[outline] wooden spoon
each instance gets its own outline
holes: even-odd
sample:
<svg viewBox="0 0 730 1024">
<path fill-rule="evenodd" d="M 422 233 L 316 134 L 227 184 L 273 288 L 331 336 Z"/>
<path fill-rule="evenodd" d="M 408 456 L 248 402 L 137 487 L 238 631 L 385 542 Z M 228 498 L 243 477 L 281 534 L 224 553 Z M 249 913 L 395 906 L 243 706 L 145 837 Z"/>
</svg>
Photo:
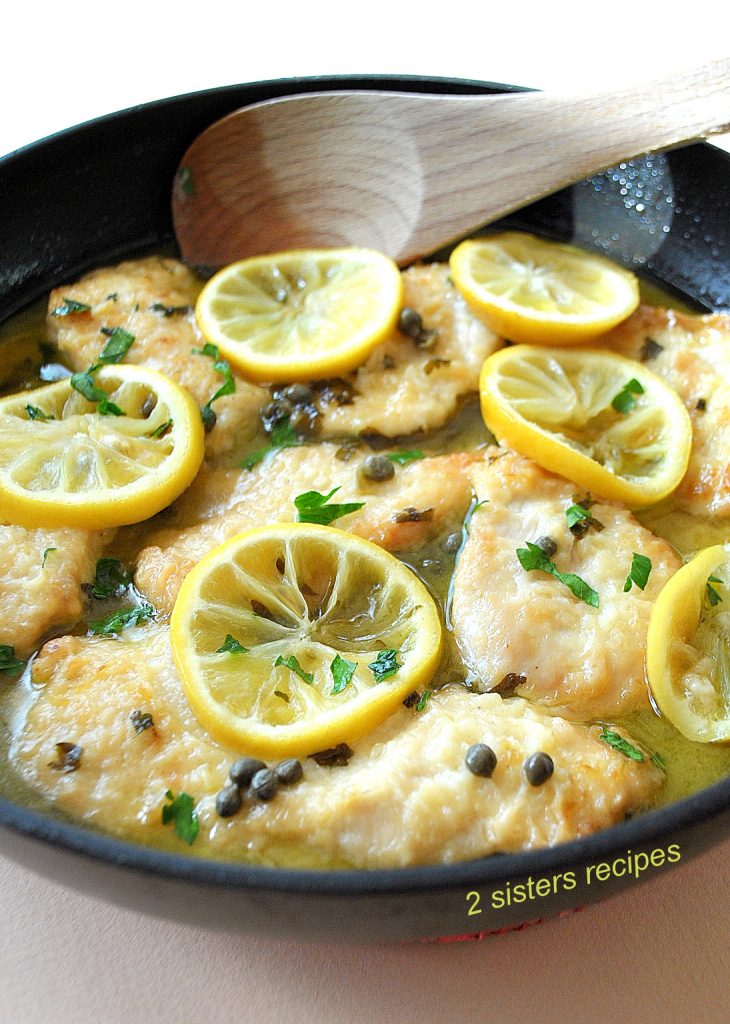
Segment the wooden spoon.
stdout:
<svg viewBox="0 0 730 1024">
<path fill-rule="evenodd" d="M 730 128 L 730 59 L 722 59 L 657 81 L 614 92 L 568 96 L 534 92 L 474 96 L 428 95 L 372 91 L 305 94 L 263 102 L 240 109 L 212 125 L 196 139 L 183 158 L 173 188 L 173 220 L 183 256 L 192 265 L 216 267 L 250 255 L 300 247 L 359 245 L 375 248 L 405 264 L 551 192 L 638 155 L 690 141 Z"/>
</svg>

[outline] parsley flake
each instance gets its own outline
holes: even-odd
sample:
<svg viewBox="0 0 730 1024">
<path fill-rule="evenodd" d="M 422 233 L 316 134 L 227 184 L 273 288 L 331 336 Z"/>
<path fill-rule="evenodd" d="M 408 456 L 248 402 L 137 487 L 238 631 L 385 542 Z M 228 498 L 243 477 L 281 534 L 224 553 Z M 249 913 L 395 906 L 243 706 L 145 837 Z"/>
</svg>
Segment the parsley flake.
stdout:
<svg viewBox="0 0 730 1024">
<path fill-rule="evenodd" d="M 160 313 L 163 317 L 168 318 L 177 315 L 185 315 L 191 312 L 193 308 L 189 305 L 173 306 L 167 306 L 159 302 L 155 302 L 150 306 L 150 310 L 156 312 Z"/>
<path fill-rule="evenodd" d="M 312 684 L 314 679 L 313 673 L 305 672 L 295 656 L 291 655 L 286 657 L 278 656 L 274 663 L 274 667 L 283 666 L 288 668 L 292 671 L 307 684 Z"/>
<path fill-rule="evenodd" d="M 241 463 L 241 467 L 250 471 L 261 462 L 273 451 L 301 445 L 301 440 L 290 425 L 288 417 L 276 425 L 271 431 L 269 445 L 256 450 L 245 458 Z"/>
<path fill-rule="evenodd" d="M 236 387 L 230 366 L 227 360 L 221 359 L 218 347 L 216 345 L 206 342 L 202 349 L 193 348 L 191 352 L 212 358 L 214 362 L 214 370 L 223 376 L 224 382 L 207 402 L 203 409 L 203 418 L 205 423 L 206 414 L 204 410 L 210 410 L 213 402 L 219 398 L 235 392 Z"/>
<path fill-rule="evenodd" d="M 79 302 L 75 300 L 64 297 L 62 305 L 57 306 L 50 314 L 54 317 L 64 317 L 76 313 L 87 312 L 91 310 L 91 306 L 84 303 Z"/>
<path fill-rule="evenodd" d="M 240 644 L 231 634 L 227 634 L 224 642 L 216 651 L 216 653 L 248 653 L 249 649 Z"/>
<path fill-rule="evenodd" d="M 591 515 L 590 511 L 579 504 L 572 504 L 565 512 L 568 528 L 571 529 L 578 523 L 583 520 L 589 519 Z"/>
<path fill-rule="evenodd" d="M 135 339 L 134 335 L 119 327 L 110 328 L 102 327 L 100 332 L 106 335 L 109 339 L 98 358 L 99 364 L 110 365 L 120 363 L 129 350 Z M 96 366 L 87 372 L 92 373 Z"/>
<path fill-rule="evenodd" d="M 0 672 L 11 674 L 17 674 L 25 668 L 25 662 L 20 660 L 15 657 L 14 647 L 9 645 L 0 644 Z"/>
<path fill-rule="evenodd" d="M 644 761 L 644 754 L 634 746 L 627 740 L 617 733 L 602 726 L 602 730 L 598 738 L 613 748 L 627 757 L 635 761 L 640 762 Z"/>
<path fill-rule="evenodd" d="M 30 404 L 28 404 L 24 407 L 29 420 L 33 420 L 46 421 L 55 419 L 55 417 L 46 413 L 38 407 Z"/>
<path fill-rule="evenodd" d="M 326 504 L 330 499 L 341 487 L 335 487 L 328 494 L 324 495 L 314 490 L 302 493 L 293 500 L 298 513 L 297 521 L 301 522 L 328 525 L 337 519 L 359 510 L 364 506 L 365 502 L 355 502 L 340 504 Z"/>
<path fill-rule="evenodd" d="M 71 386 L 90 402 L 98 403 L 98 410 L 100 415 L 124 416 L 124 412 L 115 404 L 109 400 L 107 393 L 95 385 L 92 375 L 92 370 L 80 373 L 74 373 L 70 379 Z"/>
<path fill-rule="evenodd" d="M 526 571 L 539 570 L 552 575 L 569 588 L 576 597 L 595 608 L 599 608 L 599 595 L 580 577 L 572 573 L 561 573 L 540 547 L 533 543 L 527 541 L 527 548 L 516 549 L 516 553 L 521 565 Z"/>
<path fill-rule="evenodd" d="M 154 614 L 154 609 L 148 602 L 144 602 L 140 605 L 122 610 L 110 615 L 107 619 L 89 622 L 89 631 L 93 634 L 108 636 L 116 635 L 125 628 L 136 626 L 150 619 Z"/>
<path fill-rule="evenodd" d="M 336 694 L 342 692 L 349 684 L 357 668 L 357 663 L 343 658 L 337 654 L 331 664 L 330 669 L 333 677 L 334 683 L 332 694 Z"/>
<path fill-rule="evenodd" d="M 132 577 L 118 559 L 104 557 L 97 560 L 94 580 L 91 586 L 91 593 L 97 600 L 119 595 L 131 585 Z"/>
<path fill-rule="evenodd" d="M 630 591 L 633 583 L 643 591 L 646 587 L 652 566 L 651 559 L 644 555 L 633 553 L 631 567 L 623 588 L 624 593 Z"/>
<path fill-rule="evenodd" d="M 164 437 L 173 427 L 173 419 L 168 419 L 168 420 L 159 425 L 157 428 L 145 436 L 157 439 Z"/>
<path fill-rule="evenodd" d="M 432 694 L 432 691 L 428 690 L 425 690 L 415 706 L 415 712 L 422 712 L 425 708 L 428 701 Z"/>
<path fill-rule="evenodd" d="M 713 575 L 710 575 L 706 583 L 706 596 L 712 608 L 724 600 L 717 591 L 711 584 L 714 583 L 724 584 L 722 580 Z"/>
<path fill-rule="evenodd" d="M 380 682 L 394 675 L 403 666 L 397 662 L 398 651 L 394 649 L 384 649 L 379 652 L 375 661 L 369 664 L 368 668 L 373 672 L 376 682 Z"/>
<path fill-rule="evenodd" d="M 413 461 L 423 459 L 425 456 L 423 450 L 408 450 L 406 451 L 402 451 L 389 453 L 386 457 L 392 462 L 399 465 L 405 465 Z"/>
<path fill-rule="evenodd" d="M 45 568 L 47 559 L 50 554 L 58 550 L 56 547 L 50 547 L 45 549 L 43 553 L 42 560 L 42 568 Z"/>
<path fill-rule="evenodd" d="M 186 793 L 182 792 L 175 797 L 169 788 L 165 794 L 167 802 L 162 808 L 162 824 L 173 822 L 176 835 L 189 845 L 193 843 L 199 832 L 199 822 L 195 807 L 195 802 L 193 797 Z"/>
<path fill-rule="evenodd" d="M 638 380 L 632 377 L 624 386 L 613 399 L 611 404 L 614 409 L 620 413 L 624 414 L 630 412 L 636 405 L 636 396 L 644 393 L 645 389 Z"/>
</svg>

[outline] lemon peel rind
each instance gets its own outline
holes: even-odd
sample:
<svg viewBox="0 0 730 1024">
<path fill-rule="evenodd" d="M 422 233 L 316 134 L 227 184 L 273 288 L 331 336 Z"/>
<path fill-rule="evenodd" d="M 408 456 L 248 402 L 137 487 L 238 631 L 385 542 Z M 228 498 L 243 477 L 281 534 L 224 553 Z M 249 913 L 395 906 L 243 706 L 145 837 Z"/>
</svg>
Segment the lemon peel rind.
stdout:
<svg viewBox="0 0 730 1024">
<path fill-rule="evenodd" d="M 263 383 L 283 383 L 294 381 L 315 380 L 350 372 L 364 363 L 373 350 L 394 332 L 403 297 L 403 288 L 401 275 L 396 264 L 382 253 L 362 248 L 295 250 L 238 261 L 223 268 L 206 283 L 196 302 L 195 315 L 201 331 L 208 341 L 218 346 L 221 353 L 241 372 L 250 379 Z M 376 280 L 380 287 L 379 306 L 383 309 L 379 321 L 365 325 L 345 342 L 329 350 L 320 358 L 308 353 L 300 358 L 284 357 L 280 359 L 259 354 L 249 355 L 243 342 L 232 340 L 219 326 L 216 318 L 211 311 L 212 299 L 221 283 L 233 277 L 239 268 L 265 264 L 275 258 L 281 261 L 312 257 L 320 253 L 328 259 L 351 258 L 360 254 L 367 258 L 369 266 L 377 266 Z"/>
<path fill-rule="evenodd" d="M 469 239 L 461 243 L 451 254 L 450 266 L 455 285 L 475 313 L 487 322 L 496 333 L 517 343 L 566 347 L 579 346 L 594 342 L 630 316 L 639 307 L 640 297 L 638 281 L 632 272 L 616 265 L 598 254 L 586 252 L 568 244 L 549 241 L 527 233 L 510 232 L 479 239 Z M 552 247 L 584 258 L 587 264 L 602 268 L 606 276 L 610 275 L 617 297 L 613 304 L 607 306 L 603 315 L 597 314 L 589 319 L 579 314 L 547 312 L 522 305 L 501 297 L 478 285 L 469 267 L 473 251 L 484 245 L 493 246 L 513 237 L 532 240 L 537 248 L 549 252 Z"/>
<path fill-rule="evenodd" d="M 620 501 L 638 510 L 656 504 L 674 491 L 683 479 L 690 461 L 692 432 L 690 417 L 679 396 L 656 375 L 634 361 L 619 355 L 596 349 L 569 350 L 559 347 L 552 353 L 547 346 L 514 345 L 500 350 L 489 357 L 483 365 L 480 377 L 480 400 L 483 420 L 498 440 L 552 472 L 571 480 L 579 487 L 611 500 Z M 661 395 L 663 404 L 671 406 L 672 413 L 684 427 L 685 444 L 678 449 L 673 463 L 674 471 L 663 480 L 661 486 L 652 483 L 652 477 L 640 478 L 641 482 L 633 482 L 612 472 L 595 460 L 560 440 L 557 435 L 519 414 L 500 394 L 497 385 L 499 367 L 522 353 L 529 355 L 534 352 L 544 359 L 552 354 L 557 360 L 561 358 L 579 358 L 581 354 L 610 359 L 614 365 L 623 364 L 628 379 L 638 376 L 643 384 L 649 383 L 648 393 Z"/>
<path fill-rule="evenodd" d="M 137 523 L 148 519 L 170 505 L 195 479 L 204 457 L 204 429 L 199 410 L 191 396 L 178 385 L 157 371 L 131 364 L 117 364 L 99 369 L 95 375 L 97 382 L 112 379 L 142 383 L 164 399 L 171 410 L 173 450 L 161 465 L 132 483 L 104 490 L 102 499 L 90 500 L 88 492 L 75 493 L 34 490 L 22 488 L 0 471 L 0 520 L 29 528 L 77 528 L 97 530 Z M 53 390 L 70 389 L 69 380 L 64 380 L 0 401 L 0 415 L 3 407 L 40 403 Z M 112 431 L 115 417 L 105 417 Z"/>
<path fill-rule="evenodd" d="M 356 742 L 383 722 L 402 702 L 408 693 L 429 682 L 438 667 L 443 643 L 442 628 L 438 610 L 426 587 L 395 556 L 359 536 L 328 526 L 292 523 L 261 526 L 238 534 L 206 554 L 187 575 L 179 591 L 170 620 L 172 652 L 185 695 L 197 720 L 211 736 L 235 750 L 261 757 L 308 756 L 341 742 Z M 310 720 L 293 724 L 266 725 L 246 718 L 234 724 L 222 705 L 199 685 L 195 671 L 198 656 L 189 626 L 200 586 L 208 576 L 208 571 L 218 566 L 227 555 L 240 548 L 242 542 L 253 543 L 257 540 L 283 534 L 315 537 L 335 542 L 340 538 L 349 547 L 371 557 L 374 549 L 380 561 L 387 561 L 391 571 L 403 573 L 410 589 L 418 594 L 419 609 L 426 617 L 425 630 L 434 641 L 427 651 L 418 650 L 418 660 L 413 664 L 403 662 L 403 678 L 392 677 L 374 685 L 339 708 L 322 711 L 316 717 L 316 733 Z M 333 656 L 338 652 L 331 647 Z"/>
<path fill-rule="evenodd" d="M 673 637 L 689 643 L 698 626 L 705 596 L 707 579 L 720 564 L 730 561 L 730 542 L 703 549 L 673 575 L 662 588 L 651 610 L 647 632 L 646 665 L 647 684 L 659 710 L 684 737 L 692 742 L 725 744 L 730 743 L 730 708 L 726 718 L 721 722 L 712 724 L 675 696 L 669 663 L 669 647 Z"/>
</svg>

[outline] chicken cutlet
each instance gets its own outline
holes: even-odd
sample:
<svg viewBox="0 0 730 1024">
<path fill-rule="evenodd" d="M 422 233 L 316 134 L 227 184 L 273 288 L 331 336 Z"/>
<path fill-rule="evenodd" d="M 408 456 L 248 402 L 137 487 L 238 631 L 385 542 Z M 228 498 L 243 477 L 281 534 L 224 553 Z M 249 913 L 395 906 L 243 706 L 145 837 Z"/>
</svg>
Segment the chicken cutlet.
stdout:
<svg viewBox="0 0 730 1024">
<path fill-rule="evenodd" d="M 121 328 L 135 338 L 125 357 L 126 362 L 141 364 L 163 373 L 186 389 L 202 409 L 223 384 L 223 377 L 214 368 L 215 359 L 199 352 L 205 341 L 195 323 L 194 304 L 201 287 L 200 283 L 182 263 L 174 259 L 152 256 L 93 271 L 74 283 L 54 289 L 49 296 L 47 322 L 48 336 L 73 371 L 83 371 L 96 362 L 114 328 Z M 216 425 L 206 436 L 206 454 L 209 459 L 217 460 L 245 445 L 258 431 L 260 409 L 269 399 L 268 391 L 234 374 L 235 391 L 215 400 Z M 69 301 L 88 308 L 74 310 Z"/>
<path fill-rule="evenodd" d="M 482 457 L 477 453 L 462 453 L 420 459 L 404 466 L 395 466 L 392 479 L 377 482 L 365 480 L 359 472 L 361 459 L 342 462 L 337 456 L 338 448 L 333 443 L 278 450 L 251 470 L 214 470 L 202 473 L 172 515 L 176 518 L 175 524 L 150 535 L 137 559 L 136 585 L 160 612 L 170 612 L 183 578 L 208 551 L 241 531 L 268 523 L 297 521 L 297 511 L 295 497 L 312 490 L 324 495 L 338 488 L 333 500 L 339 504 L 363 502 L 363 507 L 336 520 L 333 526 L 356 533 L 391 551 L 409 551 L 423 546 L 428 540 L 461 522 L 471 499 L 472 487 L 467 470 L 471 462 Z"/>
<path fill-rule="evenodd" d="M 650 803 L 664 777 L 648 758 L 638 764 L 599 739 L 599 728 L 566 722 L 518 698 L 503 700 L 498 694 L 473 694 L 456 684 L 435 693 L 422 712 L 403 707 L 354 747 L 348 764 L 330 768 L 305 758 L 303 778 L 266 802 L 246 799 L 239 814 L 222 819 L 215 810 L 215 795 L 227 781 L 229 767 L 237 754 L 215 743 L 196 721 L 185 699 L 172 661 L 168 630 L 152 625 L 127 631 L 120 641 L 70 637 L 50 641 L 36 660 L 33 671 L 40 692 L 13 747 L 12 760 L 23 777 L 59 807 L 114 834 L 164 845 L 175 838 L 160 816 L 166 792 L 184 792 L 193 798 L 201 827 L 195 848 L 218 856 L 275 863 L 284 850 L 288 865 L 305 849 L 308 866 L 393 867 L 463 859 L 554 844 L 588 834 L 620 820 Z M 476 742 L 489 744 L 497 758 L 491 779 L 474 775 L 465 766 L 466 751 Z M 551 777 L 539 785 L 529 784 L 524 763 L 535 751 L 549 755 L 555 767 Z M 75 770 L 58 770 L 59 740 L 75 748 Z M 148 717 L 142 730 L 136 726 L 142 712 Z"/>
<path fill-rule="evenodd" d="M 455 638 L 464 662 L 484 691 L 504 686 L 504 680 L 520 680 L 516 693 L 574 718 L 586 719 L 628 714 L 649 704 L 644 674 L 644 655 L 649 612 L 659 590 L 682 563 L 669 545 L 638 523 L 630 512 L 618 504 L 577 495 L 575 484 L 549 473 L 520 455 L 505 450 L 498 458 L 473 465 L 471 472 L 474 489 L 480 503 L 469 520 L 467 538 L 456 565 L 450 614 Z M 598 606 L 594 608 L 548 571 L 527 571 L 518 559 L 517 549 L 529 550 L 526 542 L 538 543 L 558 572 L 578 577 L 596 593 Z M 625 590 L 635 552 L 651 561 L 650 573 L 644 589 L 635 584 Z M 566 511 L 582 501 L 591 515 L 570 529 Z"/>
<path fill-rule="evenodd" d="M 695 316 L 657 307 L 642 306 L 627 320 L 601 339 L 601 346 L 641 362 L 663 379 L 677 392 L 686 406 L 692 421 L 693 441 L 688 471 L 673 496 L 673 502 L 679 508 L 698 516 L 730 517 L 730 313 Z"/>
</svg>

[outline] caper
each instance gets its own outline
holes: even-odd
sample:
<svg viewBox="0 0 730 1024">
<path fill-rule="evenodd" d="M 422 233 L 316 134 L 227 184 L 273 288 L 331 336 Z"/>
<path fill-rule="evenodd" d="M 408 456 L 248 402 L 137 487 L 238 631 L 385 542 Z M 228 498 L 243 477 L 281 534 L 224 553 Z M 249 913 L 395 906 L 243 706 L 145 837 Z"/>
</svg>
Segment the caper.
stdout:
<svg viewBox="0 0 730 1024">
<path fill-rule="evenodd" d="M 293 406 L 312 402 L 313 396 L 313 391 L 308 385 L 300 383 L 295 383 L 284 388 L 280 395 L 280 397 L 289 401 Z"/>
<path fill-rule="evenodd" d="M 403 334 L 413 339 L 420 338 L 423 330 L 423 323 L 422 318 L 418 311 L 411 307 L 405 307 L 400 310 L 397 324 L 398 330 Z"/>
<path fill-rule="evenodd" d="M 240 787 L 247 786 L 257 772 L 267 767 L 264 761 L 252 757 L 241 757 L 234 761 L 229 770 L 229 777 L 234 784 Z"/>
<path fill-rule="evenodd" d="M 529 756 L 524 763 L 523 767 L 525 776 L 530 785 L 537 787 L 542 785 L 552 776 L 554 769 L 554 763 L 551 757 L 546 753 L 539 751 Z"/>
<path fill-rule="evenodd" d="M 301 762 L 295 758 L 291 758 L 283 761 L 275 766 L 274 771 L 276 777 L 281 784 L 288 785 L 295 783 L 301 779 L 303 775 L 303 768 Z"/>
<path fill-rule="evenodd" d="M 468 748 L 465 759 L 466 766 L 471 773 L 477 776 L 488 778 L 492 776 L 497 764 L 497 756 L 491 747 L 484 743 L 475 743 Z"/>
<path fill-rule="evenodd" d="M 312 435 L 315 431 L 319 414 L 318 410 L 312 404 L 300 404 L 295 407 L 292 412 L 289 419 L 289 424 L 291 428 L 295 433 L 303 435 Z"/>
<path fill-rule="evenodd" d="M 395 468 L 393 463 L 386 455 L 374 454 L 366 457 L 363 461 L 359 469 L 360 474 L 367 480 L 380 482 L 392 479 L 395 473 Z"/>
<path fill-rule="evenodd" d="M 201 408 L 201 416 L 203 423 L 205 433 L 210 433 L 216 425 L 217 419 L 217 415 L 209 403 Z"/>
<path fill-rule="evenodd" d="M 543 536 L 535 541 L 536 546 L 539 547 L 548 558 L 552 557 L 558 550 L 558 546 L 555 540 L 548 536 Z"/>
<path fill-rule="evenodd" d="M 221 817 L 228 817 L 233 815 L 240 809 L 242 802 L 241 791 L 237 785 L 230 783 L 223 787 L 216 796 L 215 801 L 215 806 L 217 814 Z"/>
<path fill-rule="evenodd" d="M 260 409 L 260 417 L 265 430 L 270 433 L 272 429 L 291 415 L 293 408 L 292 404 L 287 400 L 283 398 L 279 398 L 268 403 Z"/>
<path fill-rule="evenodd" d="M 250 783 L 250 788 L 251 794 L 260 800 L 267 801 L 271 799 L 275 796 L 278 789 L 279 782 L 275 773 L 267 768 L 263 768 L 255 773 Z"/>
</svg>

